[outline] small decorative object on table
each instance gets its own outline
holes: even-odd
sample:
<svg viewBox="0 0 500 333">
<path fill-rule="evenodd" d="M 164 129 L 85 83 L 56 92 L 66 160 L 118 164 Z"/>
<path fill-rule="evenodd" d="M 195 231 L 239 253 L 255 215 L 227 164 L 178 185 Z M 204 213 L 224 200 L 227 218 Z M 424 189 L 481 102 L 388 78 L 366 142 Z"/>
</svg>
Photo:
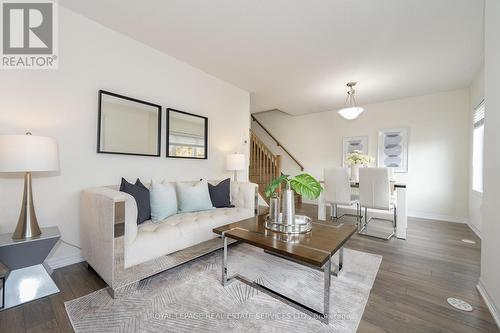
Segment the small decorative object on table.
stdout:
<svg viewBox="0 0 500 333">
<path fill-rule="evenodd" d="M 314 199 L 319 196 L 323 189 L 318 181 L 313 177 L 307 173 L 303 173 L 294 177 L 287 175 L 283 175 L 272 181 L 265 189 L 265 195 L 269 197 L 273 196 L 270 201 L 270 212 L 266 219 L 265 226 L 271 230 L 284 233 L 302 233 L 310 231 L 312 227 L 311 219 L 309 217 L 295 214 L 295 203 L 294 196 L 295 192 L 304 197 L 310 199 Z M 282 213 L 279 212 L 280 200 L 276 193 L 284 181 L 287 184 L 283 194 L 282 205 Z"/>
<path fill-rule="evenodd" d="M 346 161 L 349 166 L 350 166 L 351 176 L 351 180 L 355 182 L 359 182 L 359 170 L 360 166 L 366 167 L 369 163 L 373 162 L 373 158 L 367 155 L 363 155 L 361 151 L 355 150 L 354 151 L 348 154 L 347 157 Z"/>
</svg>

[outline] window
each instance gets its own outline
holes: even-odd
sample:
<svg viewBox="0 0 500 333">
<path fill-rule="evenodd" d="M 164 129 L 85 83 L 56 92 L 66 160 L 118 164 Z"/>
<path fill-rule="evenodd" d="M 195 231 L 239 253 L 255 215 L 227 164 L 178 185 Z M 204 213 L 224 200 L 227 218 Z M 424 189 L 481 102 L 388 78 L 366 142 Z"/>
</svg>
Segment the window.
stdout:
<svg viewBox="0 0 500 333">
<path fill-rule="evenodd" d="M 484 101 L 474 110 L 473 119 L 473 136 L 472 169 L 472 190 L 479 192 L 483 192 L 483 162 L 484 140 L 484 120 L 485 112 Z"/>
<path fill-rule="evenodd" d="M 193 135 L 190 134 L 171 131 L 170 133 L 169 150 L 170 156 L 193 156 L 197 158 L 203 158 L 205 155 L 205 138 L 201 136 Z"/>
</svg>

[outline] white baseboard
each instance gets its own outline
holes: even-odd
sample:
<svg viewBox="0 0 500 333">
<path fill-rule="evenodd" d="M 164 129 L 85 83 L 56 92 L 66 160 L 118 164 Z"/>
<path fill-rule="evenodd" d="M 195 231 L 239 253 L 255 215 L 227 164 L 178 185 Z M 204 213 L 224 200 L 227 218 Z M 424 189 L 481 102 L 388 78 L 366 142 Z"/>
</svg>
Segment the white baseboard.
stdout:
<svg viewBox="0 0 500 333">
<path fill-rule="evenodd" d="M 463 217 L 459 217 L 447 215 L 438 214 L 421 212 L 413 211 L 409 211 L 408 214 L 409 217 L 413 217 L 418 218 L 435 220 L 442 221 L 458 223 L 464 224 L 468 224 L 469 222 L 468 218 Z"/>
<path fill-rule="evenodd" d="M 410 217 L 426 219 L 442 221 L 458 223 L 464 224 L 468 224 L 469 222 L 468 218 L 462 217 L 458 217 L 446 215 L 437 214 L 421 212 L 413 211 L 409 211 L 408 213 L 408 217 Z M 312 204 L 317 205 L 317 200 L 311 200 L 303 199 L 303 203 Z M 351 210 L 354 211 L 353 207 Z M 476 232 L 476 230 L 472 231 Z M 345 209 L 348 210 L 350 209 Z M 391 213 L 386 213 L 389 214 Z"/>
<path fill-rule="evenodd" d="M 495 304 L 493 300 L 487 291 L 481 279 L 479 279 L 479 281 L 476 287 L 482 297 L 497 325 L 500 329 L 500 312 L 498 308 Z"/>
<path fill-rule="evenodd" d="M 81 253 L 76 253 L 78 254 L 75 254 L 59 258 L 51 258 L 46 261 L 50 268 L 54 270 L 55 269 L 74 264 L 81 262 L 86 260 L 79 254 Z"/>
<path fill-rule="evenodd" d="M 477 227 L 470 223 L 468 223 L 469 228 L 475 233 L 478 238 L 482 239 L 480 231 L 477 228 Z"/>
</svg>

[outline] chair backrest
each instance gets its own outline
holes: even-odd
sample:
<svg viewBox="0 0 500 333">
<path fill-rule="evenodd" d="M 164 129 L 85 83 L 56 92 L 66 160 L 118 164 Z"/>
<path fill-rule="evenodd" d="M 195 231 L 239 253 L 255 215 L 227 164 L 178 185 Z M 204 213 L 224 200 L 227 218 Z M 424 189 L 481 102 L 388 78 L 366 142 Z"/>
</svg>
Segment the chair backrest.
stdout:
<svg viewBox="0 0 500 333">
<path fill-rule="evenodd" d="M 389 170 L 386 168 L 359 168 L 359 196 L 360 206 L 369 208 L 389 210 L 391 203 L 391 196 L 389 174 Z"/>
<path fill-rule="evenodd" d="M 351 191 L 349 177 L 349 173 L 347 168 L 324 168 L 324 197 L 326 202 L 338 204 L 346 204 L 350 205 L 351 199 Z"/>
</svg>

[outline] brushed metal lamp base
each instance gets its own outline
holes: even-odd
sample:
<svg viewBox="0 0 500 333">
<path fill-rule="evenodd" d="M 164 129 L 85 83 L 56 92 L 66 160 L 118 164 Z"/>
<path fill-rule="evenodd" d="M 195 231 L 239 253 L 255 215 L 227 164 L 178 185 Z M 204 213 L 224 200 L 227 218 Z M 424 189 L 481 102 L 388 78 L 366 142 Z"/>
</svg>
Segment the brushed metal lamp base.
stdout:
<svg viewBox="0 0 500 333">
<path fill-rule="evenodd" d="M 22 203 L 21 210 L 18 222 L 15 230 L 11 238 L 15 240 L 27 239 L 35 237 L 41 235 L 41 231 L 39 227 L 35 212 L 33 203 L 32 184 L 32 178 L 30 172 L 26 172 L 24 178 L 24 190 Z"/>
</svg>

